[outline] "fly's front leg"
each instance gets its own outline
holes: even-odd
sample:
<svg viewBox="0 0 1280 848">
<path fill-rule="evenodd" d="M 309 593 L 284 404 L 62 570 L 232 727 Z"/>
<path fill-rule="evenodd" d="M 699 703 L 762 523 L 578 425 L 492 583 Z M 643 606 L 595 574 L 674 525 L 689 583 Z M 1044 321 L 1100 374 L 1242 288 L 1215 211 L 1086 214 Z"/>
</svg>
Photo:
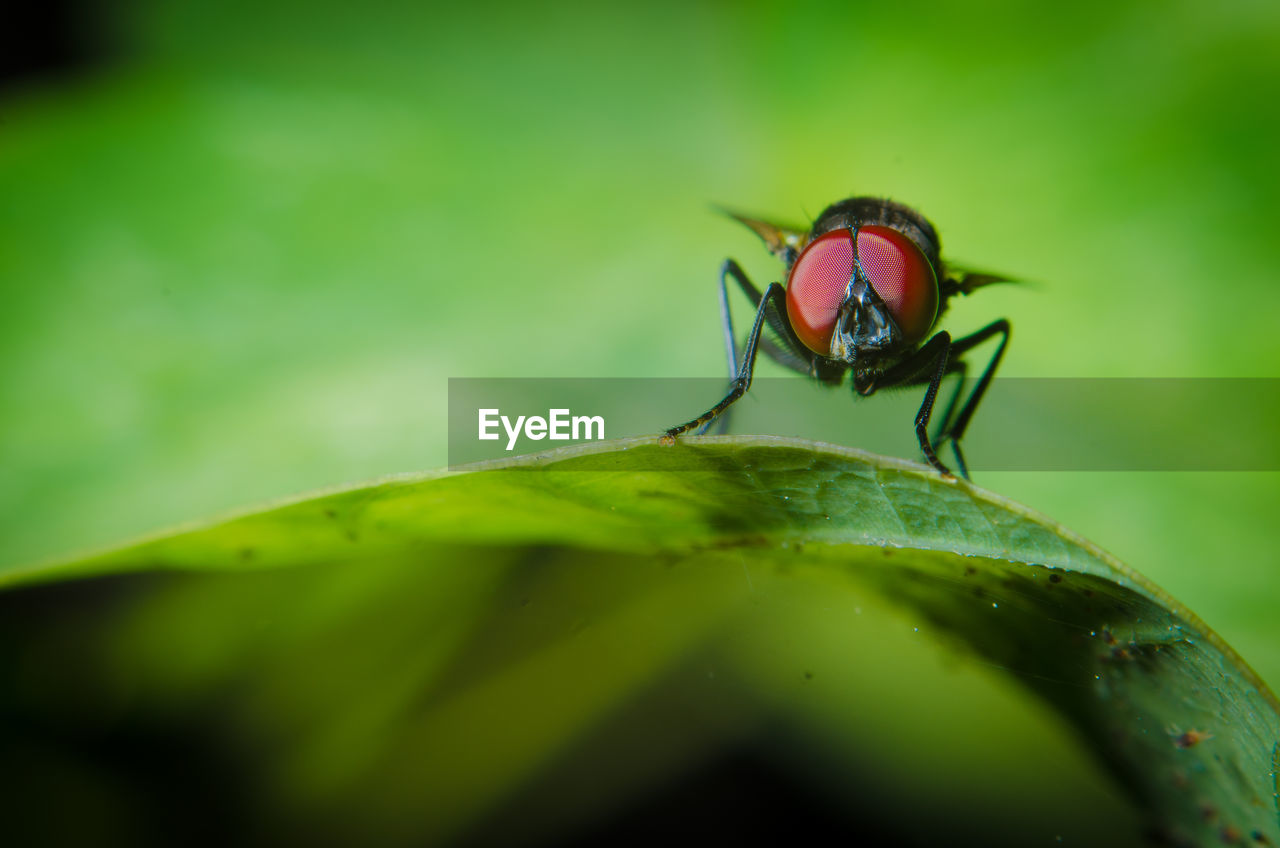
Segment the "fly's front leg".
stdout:
<svg viewBox="0 0 1280 848">
<path fill-rule="evenodd" d="M 952 344 L 950 334 L 942 330 L 907 359 L 883 374 L 881 378 L 882 385 L 886 386 L 918 384 L 927 380 L 928 384 L 924 398 L 914 421 L 915 431 L 922 451 L 929 464 L 946 476 L 951 476 L 951 472 L 938 458 L 930 441 L 927 428 L 943 377 L 947 374 Z"/>
<path fill-rule="evenodd" d="M 950 335 L 943 330 L 933 337 L 921 352 L 923 353 L 936 345 L 936 367 L 927 389 L 924 399 L 915 419 L 915 429 L 921 449 L 929 463 L 944 475 L 951 476 L 951 472 L 938 458 L 930 442 L 927 429 L 934 404 L 943 378 L 947 372 L 951 343 Z"/>
<path fill-rule="evenodd" d="M 675 437 L 708 424 L 722 414 L 750 388 L 761 333 L 770 305 L 785 312 L 785 289 L 779 283 L 771 283 L 759 301 L 755 318 L 745 343 L 741 363 L 737 369 L 729 392 L 723 399 L 704 414 L 690 421 L 666 431 L 661 441 L 665 444 L 674 444 Z"/>
</svg>

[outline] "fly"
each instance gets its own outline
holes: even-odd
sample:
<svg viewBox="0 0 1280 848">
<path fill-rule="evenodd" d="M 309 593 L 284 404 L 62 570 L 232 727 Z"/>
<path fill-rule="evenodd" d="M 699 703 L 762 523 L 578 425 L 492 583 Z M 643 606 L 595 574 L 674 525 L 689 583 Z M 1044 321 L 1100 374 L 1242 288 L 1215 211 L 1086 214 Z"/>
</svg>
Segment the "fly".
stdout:
<svg viewBox="0 0 1280 848">
<path fill-rule="evenodd" d="M 817 219 L 808 233 L 731 213 L 732 217 L 751 228 L 786 266 L 786 286 L 773 281 L 762 294 L 732 258 L 723 263 L 719 279 L 721 315 L 732 383 L 729 393 L 705 414 L 665 432 L 665 443 L 690 430 L 702 432 L 750 388 L 757 353 L 761 350 L 780 364 L 834 387 L 851 371 L 853 391 L 866 397 L 883 388 L 926 385 L 925 394 L 913 426 L 926 461 L 945 476 L 951 473 L 936 452 L 949 441 L 961 476 L 970 477 L 959 443 L 1002 358 L 1010 337 L 1010 323 L 1002 318 L 969 335 L 954 340 L 946 330 L 934 331 L 951 298 L 1009 278 L 945 265 L 941 259 L 939 238 L 933 225 L 917 211 L 887 199 L 855 197 L 832 204 Z M 755 318 L 739 359 L 728 301 L 727 279 L 732 277 L 755 307 Z M 962 357 L 976 346 L 998 335 L 1001 340 L 974 388 L 957 412 L 968 366 Z M 933 440 L 927 429 L 943 378 L 955 374 L 960 378 Z M 760 336 L 766 324 L 776 338 Z"/>
</svg>

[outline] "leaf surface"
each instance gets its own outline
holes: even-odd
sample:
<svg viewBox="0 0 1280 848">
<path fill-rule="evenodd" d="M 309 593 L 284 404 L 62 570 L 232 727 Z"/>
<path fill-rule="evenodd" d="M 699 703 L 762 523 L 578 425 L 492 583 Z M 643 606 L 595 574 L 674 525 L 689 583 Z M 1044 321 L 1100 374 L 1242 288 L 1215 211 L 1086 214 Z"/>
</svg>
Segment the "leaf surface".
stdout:
<svg viewBox="0 0 1280 848">
<path fill-rule="evenodd" d="M 900 836 L 927 840 L 961 827 L 994 845 L 1066 835 L 1089 844 L 1131 844 L 1143 833 L 1177 844 L 1218 844 L 1235 838 L 1280 844 L 1273 759 L 1280 730 L 1275 698 L 1240 659 L 1193 615 L 1102 550 L 1028 509 L 911 463 L 780 437 L 704 437 L 667 448 L 644 438 L 576 447 L 460 471 L 398 477 L 315 495 L 169 533 L 95 555 L 0 574 L 8 611 L 31 609 L 32 598 L 55 597 L 58 616 L 10 615 L 7 642 L 41 646 L 1 657 L 0 673 L 15 682 L 33 658 L 76 670 L 75 682 L 7 700 L 17 719 L 65 707 L 67 699 L 93 699 L 145 726 L 172 715 L 218 738 L 254 741 L 237 761 L 258 786 L 249 814 L 277 822 L 280 834 L 378 834 L 385 843 L 511 836 L 498 822 L 520 820 L 524 839 L 555 838 L 621 814 L 635 801 L 742 750 L 803 783 L 837 809 L 876 808 Z M 938 815 L 933 823 L 908 813 L 922 800 Z M 76 586 L 115 586 L 117 591 L 75 594 Z M 220 717 L 211 731 L 205 712 L 212 703 Z"/>
</svg>

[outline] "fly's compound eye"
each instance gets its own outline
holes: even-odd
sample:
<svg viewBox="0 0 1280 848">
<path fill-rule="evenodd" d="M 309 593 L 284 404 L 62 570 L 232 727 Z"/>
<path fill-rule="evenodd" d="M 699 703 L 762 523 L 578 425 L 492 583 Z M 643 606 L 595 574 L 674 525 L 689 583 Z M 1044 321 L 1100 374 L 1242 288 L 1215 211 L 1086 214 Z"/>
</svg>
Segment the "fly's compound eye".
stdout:
<svg viewBox="0 0 1280 848">
<path fill-rule="evenodd" d="M 814 352 L 826 356 L 830 354 L 831 340 L 836 324 L 838 313 L 854 271 L 855 262 L 853 237 L 848 230 L 841 229 L 828 232 L 806 246 L 792 267 L 787 282 L 787 312 L 792 327 L 801 341 Z"/>
<path fill-rule="evenodd" d="M 858 263 L 876 293 L 885 304 L 907 343 L 914 343 L 925 336 L 934 323 L 938 307 L 939 291 L 934 269 L 915 243 L 896 229 L 875 225 L 861 227 L 857 232 L 856 246 Z"/>
</svg>

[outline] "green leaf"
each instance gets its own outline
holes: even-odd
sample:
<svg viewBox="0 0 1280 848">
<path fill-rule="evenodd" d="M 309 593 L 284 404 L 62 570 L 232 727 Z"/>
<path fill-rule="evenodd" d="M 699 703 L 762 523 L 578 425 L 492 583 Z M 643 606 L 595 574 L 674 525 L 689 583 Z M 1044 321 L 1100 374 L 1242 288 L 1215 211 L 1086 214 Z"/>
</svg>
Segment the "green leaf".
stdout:
<svg viewBox="0 0 1280 848">
<path fill-rule="evenodd" d="M 1210 629 L 1145 579 L 1055 523 L 990 493 L 906 462 L 786 438 L 706 437 L 665 448 L 646 438 L 571 448 L 450 473 L 406 475 L 275 505 L 83 558 L 0 573 L 0 681 L 13 761 L 39 776 L 13 793 L 64 792 L 87 811 L 74 826 L 136 839 L 155 787 L 180 778 L 171 762 L 138 771 L 102 761 L 101 747 L 127 727 L 143 751 L 180 735 L 208 741 L 220 753 L 191 755 L 220 799 L 273 838 L 342 837 L 392 844 L 458 839 L 560 838 L 620 818 L 638 802 L 728 761 L 783 774 L 817 804 L 909 839 L 942 840 L 961 832 L 984 844 L 1134 844 L 1144 831 L 1174 844 L 1280 843 L 1274 763 L 1280 724 L 1275 697 Z M 746 804 L 732 816 L 746 830 L 754 810 Z"/>
</svg>

